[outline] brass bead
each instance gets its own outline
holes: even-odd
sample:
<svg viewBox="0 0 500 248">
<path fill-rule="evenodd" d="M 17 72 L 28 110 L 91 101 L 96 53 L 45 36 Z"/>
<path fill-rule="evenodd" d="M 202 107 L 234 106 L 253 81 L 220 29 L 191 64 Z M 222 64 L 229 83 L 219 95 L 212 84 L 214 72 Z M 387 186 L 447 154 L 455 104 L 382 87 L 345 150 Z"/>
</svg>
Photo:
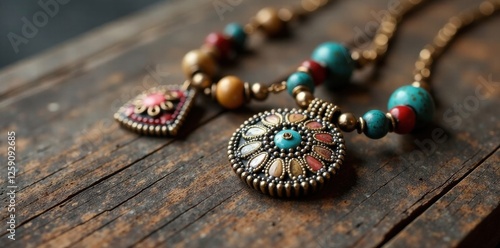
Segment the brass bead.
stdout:
<svg viewBox="0 0 500 248">
<path fill-rule="evenodd" d="M 184 72 L 188 78 L 192 77 L 194 73 L 200 71 L 206 74 L 207 76 L 212 77 L 216 74 L 217 69 L 217 65 L 213 58 L 209 54 L 205 53 L 200 50 L 192 50 L 185 55 L 182 62 L 182 67 Z"/>
<path fill-rule="evenodd" d="M 311 92 L 307 91 L 300 91 L 295 97 L 296 102 L 300 107 L 304 108 L 308 107 L 310 103 L 314 100 L 314 97 Z"/>
<path fill-rule="evenodd" d="M 340 129 L 346 132 L 351 132 L 355 130 L 356 128 L 357 122 L 357 118 L 351 113 L 344 113 L 340 115 L 338 119 L 338 124 Z"/>
<path fill-rule="evenodd" d="M 280 19 L 284 22 L 288 22 L 294 19 L 295 17 L 294 11 L 292 9 L 288 8 L 282 8 L 278 11 L 278 15 Z"/>
<path fill-rule="evenodd" d="M 397 121 L 394 116 L 390 113 L 386 113 L 386 116 L 389 121 L 390 125 L 389 126 L 389 132 L 394 132 L 395 129 L 397 124 Z"/>
<path fill-rule="evenodd" d="M 360 134 L 365 132 L 365 128 L 366 124 L 364 119 L 361 117 L 359 117 L 357 122 L 356 129 L 357 129 L 357 133 Z"/>
<path fill-rule="evenodd" d="M 233 76 L 227 76 L 219 80 L 217 84 L 216 91 L 216 98 L 219 104 L 224 107 L 228 109 L 235 109 L 243 105 L 245 101 L 245 90 L 243 81 L 237 77 Z"/>
<path fill-rule="evenodd" d="M 259 83 L 256 83 L 251 86 L 251 93 L 253 98 L 259 101 L 261 101 L 265 100 L 268 96 L 269 93 L 267 87 L 266 87 Z"/>
<path fill-rule="evenodd" d="M 252 96 L 250 83 L 246 82 L 244 82 L 244 97 L 245 103 L 249 103 L 251 100 Z"/>
<path fill-rule="evenodd" d="M 363 56 L 361 51 L 354 51 L 351 53 L 351 57 L 352 59 L 355 63 L 356 68 L 361 68 L 368 64 L 371 61 L 369 61 Z"/>
<path fill-rule="evenodd" d="M 261 28 L 265 31 L 267 35 L 272 36 L 276 35 L 282 32 L 284 28 L 285 24 L 280 18 L 277 10 L 273 8 L 269 7 L 267 8 L 261 9 L 256 15 L 255 19 L 260 28 Z"/>
<path fill-rule="evenodd" d="M 197 89 L 203 90 L 204 89 L 210 87 L 211 83 L 211 79 L 204 73 L 198 72 L 193 76 L 191 81 L 191 85 Z"/>
<path fill-rule="evenodd" d="M 303 72 L 307 73 L 311 75 L 311 73 L 312 73 L 310 68 L 303 66 L 299 66 L 297 69 L 298 72 Z"/>
</svg>

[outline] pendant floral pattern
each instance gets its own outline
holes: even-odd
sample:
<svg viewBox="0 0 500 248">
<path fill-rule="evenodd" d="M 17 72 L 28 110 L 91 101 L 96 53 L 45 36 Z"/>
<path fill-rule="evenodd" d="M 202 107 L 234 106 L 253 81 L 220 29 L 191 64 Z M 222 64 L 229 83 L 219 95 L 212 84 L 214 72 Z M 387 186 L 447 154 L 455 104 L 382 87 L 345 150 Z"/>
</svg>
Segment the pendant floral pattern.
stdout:
<svg viewBox="0 0 500 248">
<path fill-rule="evenodd" d="M 343 162 L 345 151 L 344 141 L 341 132 L 331 123 L 326 121 L 321 117 L 307 111 L 292 109 L 278 109 L 256 115 L 245 122 L 233 135 L 229 143 L 228 154 L 234 171 L 251 187 L 263 193 L 281 197 L 290 197 L 304 195 L 317 190 L 333 175 Z"/>
<path fill-rule="evenodd" d="M 125 127 L 141 134 L 165 136 L 173 136 L 177 134 L 178 130 L 184 121 L 190 109 L 191 109 L 196 92 L 193 90 L 185 90 L 176 85 L 164 85 L 149 89 L 128 102 L 117 111 L 114 116 L 117 121 Z"/>
</svg>

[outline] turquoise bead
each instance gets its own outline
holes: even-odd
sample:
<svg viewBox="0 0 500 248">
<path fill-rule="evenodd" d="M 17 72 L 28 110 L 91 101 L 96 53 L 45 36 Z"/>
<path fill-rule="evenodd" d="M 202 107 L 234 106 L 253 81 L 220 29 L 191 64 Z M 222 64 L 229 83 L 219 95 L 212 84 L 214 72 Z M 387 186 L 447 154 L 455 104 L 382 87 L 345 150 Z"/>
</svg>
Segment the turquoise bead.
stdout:
<svg viewBox="0 0 500 248">
<path fill-rule="evenodd" d="M 275 135 L 274 140 L 275 145 L 279 148 L 289 150 L 287 149 L 295 148 L 299 146 L 302 140 L 301 141 L 301 136 L 297 131 L 291 130 L 282 130 Z"/>
<path fill-rule="evenodd" d="M 386 117 L 386 116 L 382 111 L 376 110 L 371 110 L 366 113 L 363 117 L 365 121 L 366 125 L 365 126 L 365 135 L 370 138 L 374 139 L 378 139 L 383 137 L 388 133 L 389 129 L 389 121 Z"/>
<path fill-rule="evenodd" d="M 287 90 L 289 94 L 293 96 L 293 92 L 294 88 L 301 85 L 305 86 L 309 89 L 311 93 L 314 93 L 314 81 L 312 77 L 307 73 L 303 72 L 295 72 L 288 77 L 287 82 Z"/>
<path fill-rule="evenodd" d="M 419 87 L 409 86 L 411 85 L 401 87 L 394 91 L 390 97 L 388 104 L 388 109 L 391 109 L 397 106 L 409 106 L 415 111 L 416 115 L 416 127 L 418 128 L 423 126 L 432 120 L 434 113 L 435 109 L 435 105 L 432 96 L 424 89 Z"/>
<path fill-rule="evenodd" d="M 226 26 L 223 33 L 230 37 L 234 40 L 238 48 L 242 49 L 243 48 L 244 48 L 247 36 L 247 35 L 244 30 L 243 26 L 237 23 L 231 23 Z"/>
<path fill-rule="evenodd" d="M 338 43 L 332 42 L 327 42 L 318 46 L 313 52 L 311 58 L 325 65 L 328 69 L 328 79 L 326 83 L 327 87 L 331 89 L 335 89 L 344 86 L 350 82 L 350 79 L 354 70 L 354 66 L 355 64 L 351 57 L 349 50 L 344 46 Z"/>
</svg>

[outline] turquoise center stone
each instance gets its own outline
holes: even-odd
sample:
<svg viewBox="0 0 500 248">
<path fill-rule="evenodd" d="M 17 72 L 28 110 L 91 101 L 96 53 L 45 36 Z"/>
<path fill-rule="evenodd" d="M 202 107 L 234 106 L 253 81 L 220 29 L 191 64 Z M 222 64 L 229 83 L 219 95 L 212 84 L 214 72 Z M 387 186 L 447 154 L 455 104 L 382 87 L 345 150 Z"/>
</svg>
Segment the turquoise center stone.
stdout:
<svg viewBox="0 0 500 248">
<path fill-rule="evenodd" d="M 295 148 L 299 146 L 301 142 L 301 136 L 297 131 L 291 130 L 283 130 L 276 134 L 274 138 L 274 142 L 277 147 L 281 149 L 288 149 Z"/>
</svg>

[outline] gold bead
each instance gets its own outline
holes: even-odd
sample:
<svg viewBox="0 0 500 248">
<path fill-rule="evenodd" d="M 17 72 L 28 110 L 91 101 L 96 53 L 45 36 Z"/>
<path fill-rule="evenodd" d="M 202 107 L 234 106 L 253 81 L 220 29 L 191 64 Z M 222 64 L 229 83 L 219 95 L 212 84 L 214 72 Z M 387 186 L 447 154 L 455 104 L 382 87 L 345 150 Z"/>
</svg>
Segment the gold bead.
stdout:
<svg viewBox="0 0 500 248">
<path fill-rule="evenodd" d="M 233 76 L 226 76 L 220 80 L 217 84 L 216 91 L 216 98 L 219 104 L 224 107 L 228 109 L 235 109 L 243 105 L 245 101 L 245 93 L 244 82 L 237 77 Z"/>
<path fill-rule="evenodd" d="M 307 91 L 302 91 L 298 93 L 297 94 L 295 97 L 296 102 L 300 107 L 304 108 L 308 107 L 310 103 L 314 100 L 314 97 L 311 92 Z"/>
<path fill-rule="evenodd" d="M 182 67 L 184 72 L 188 78 L 192 77 L 194 73 L 200 71 L 206 74 L 207 76 L 212 77 L 216 74 L 217 67 L 216 63 L 212 57 L 206 53 L 205 53 L 200 50 L 192 50 L 185 55 L 182 62 Z"/>
<path fill-rule="evenodd" d="M 211 83 L 211 79 L 204 73 L 198 72 L 193 76 L 191 81 L 191 85 L 197 89 L 203 90 L 204 89 L 210 87 Z"/>
<path fill-rule="evenodd" d="M 355 62 L 355 66 L 358 68 L 361 68 L 368 64 L 371 61 L 369 61 L 363 56 L 361 51 L 354 51 L 351 53 L 351 57 L 354 62 Z"/>
<path fill-rule="evenodd" d="M 395 128 L 396 128 L 397 122 L 396 118 L 390 113 L 386 113 L 386 116 L 389 121 L 390 121 L 389 124 L 390 122 L 389 128 L 389 132 L 394 132 Z"/>
<path fill-rule="evenodd" d="M 261 101 L 265 100 L 268 96 L 269 93 L 267 87 L 266 87 L 259 83 L 256 83 L 251 86 L 251 93 L 253 98 L 259 101 Z"/>
<path fill-rule="evenodd" d="M 282 9 L 278 10 L 278 15 L 281 20 L 285 22 L 288 22 L 294 19 L 295 17 L 294 11 L 292 9 L 288 8 L 280 8 Z"/>
<path fill-rule="evenodd" d="M 244 82 L 244 97 L 245 103 L 249 103 L 251 100 L 252 96 L 251 92 L 251 88 L 250 83 L 246 82 Z"/>
<path fill-rule="evenodd" d="M 341 114 L 338 119 L 338 124 L 340 129 L 346 132 L 351 132 L 355 130 L 356 129 L 357 121 L 356 117 L 351 113 L 343 113 L 345 114 Z"/>
<path fill-rule="evenodd" d="M 357 129 L 357 133 L 360 134 L 365 132 L 365 128 L 366 124 L 364 119 L 361 117 L 359 117 L 357 122 L 356 129 Z"/>
<path fill-rule="evenodd" d="M 274 36 L 282 32 L 284 28 L 285 24 L 280 18 L 279 16 L 279 12 L 275 9 L 270 7 L 262 9 L 256 14 L 256 15 L 255 19 L 259 26 L 261 28 L 265 31 L 267 35 L 272 36 Z"/>
</svg>

